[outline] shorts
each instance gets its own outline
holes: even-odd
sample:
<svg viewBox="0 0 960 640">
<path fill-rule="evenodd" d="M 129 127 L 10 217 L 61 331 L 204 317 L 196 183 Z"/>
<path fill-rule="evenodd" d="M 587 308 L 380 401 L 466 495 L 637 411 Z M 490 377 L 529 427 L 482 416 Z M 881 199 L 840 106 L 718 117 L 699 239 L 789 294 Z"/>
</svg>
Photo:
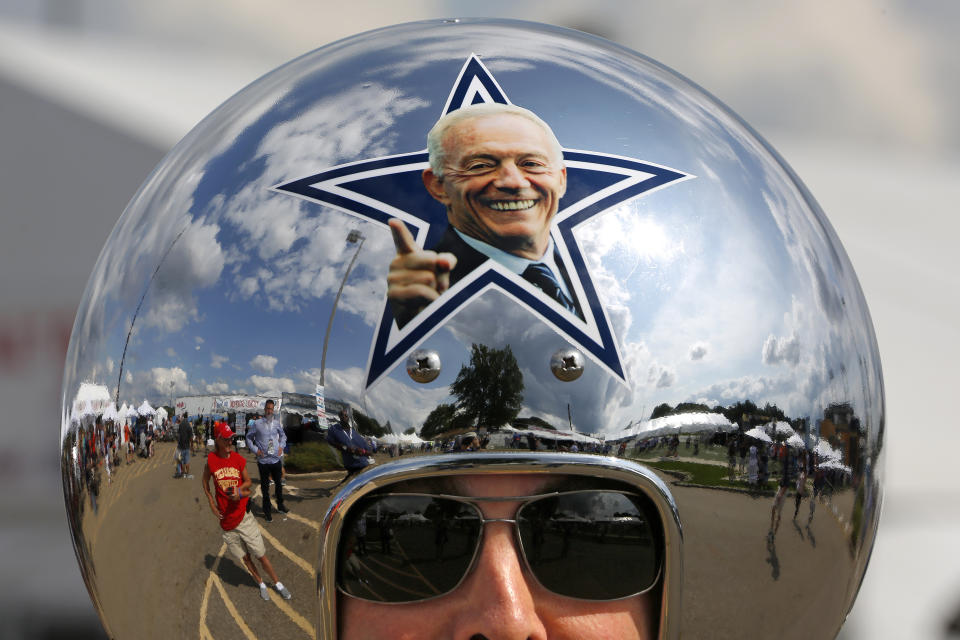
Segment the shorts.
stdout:
<svg viewBox="0 0 960 640">
<path fill-rule="evenodd" d="M 248 552 L 254 558 L 262 558 L 265 554 L 265 548 L 258 524 L 251 513 L 247 511 L 241 521 L 234 529 L 222 532 L 223 539 L 232 555 L 241 563 Z"/>
<path fill-rule="evenodd" d="M 178 457 L 180 463 L 185 465 L 189 463 L 190 455 L 190 451 L 189 447 L 185 449 L 177 449 L 177 453 Z"/>
</svg>

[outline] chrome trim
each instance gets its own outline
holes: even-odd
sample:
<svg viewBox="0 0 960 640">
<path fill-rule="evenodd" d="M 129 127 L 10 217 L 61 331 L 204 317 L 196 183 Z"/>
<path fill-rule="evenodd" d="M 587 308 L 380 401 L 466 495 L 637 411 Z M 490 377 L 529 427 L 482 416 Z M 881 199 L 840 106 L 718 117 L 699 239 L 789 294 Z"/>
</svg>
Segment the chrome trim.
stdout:
<svg viewBox="0 0 960 640">
<path fill-rule="evenodd" d="M 472 452 L 426 456 L 418 456 L 375 467 L 356 476 L 334 497 L 324 517 L 321 530 L 321 544 L 317 576 L 319 602 L 317 628 L 319 638 L 337 638 L 337 623 L 336 552 L 346 514 L 359 499 L 381 488 L 403 481 L 459 475 L 496 474 L 548 474 L 592 477 L 622 482 L 647 495 L 657 508 L 663 526 L 664 544 L 663 580 L 659 626 L 659 639 L 668 640 L 679 638 L 683 566 L 682 550 L 683 542 L 682 526 L 675 501 L 667 486 L 646 467 L 625 459 L 592 455 L 549 452 Z"/>
</svg>

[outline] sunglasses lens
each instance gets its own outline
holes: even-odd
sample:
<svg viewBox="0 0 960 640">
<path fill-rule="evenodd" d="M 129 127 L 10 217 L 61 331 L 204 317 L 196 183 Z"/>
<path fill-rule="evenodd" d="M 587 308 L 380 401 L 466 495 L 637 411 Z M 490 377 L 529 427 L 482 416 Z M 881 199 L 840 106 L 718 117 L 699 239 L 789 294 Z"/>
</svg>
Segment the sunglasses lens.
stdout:
<svg viewBox="0 0 960 640">
<path fill-rule="evenodd" d="M 392 494 L 364 499 L 350 509 L 338 551 L 338 583 L 341 590 L 350 595 L 373 601 L 395 603 L 419 601 L 441 595 L 454 589 L 470 567 L 482 526 L 480 515 L 472 505 L 454 500 L 429 496 Z"/>
<path fill-rule="evenodd" d="M 528 563 L 534 575 L 546 589 L 565 596 L 594 600 L 612 600 L 639 593 L 653 586 L 659 575 L 662 541 L 659 523 L 651 506 L 646 505 L 643 497 L 607 491 L 584 491 L 543 498 L 522 506 L 517 516 L 520 537 Z"/>
</svg>

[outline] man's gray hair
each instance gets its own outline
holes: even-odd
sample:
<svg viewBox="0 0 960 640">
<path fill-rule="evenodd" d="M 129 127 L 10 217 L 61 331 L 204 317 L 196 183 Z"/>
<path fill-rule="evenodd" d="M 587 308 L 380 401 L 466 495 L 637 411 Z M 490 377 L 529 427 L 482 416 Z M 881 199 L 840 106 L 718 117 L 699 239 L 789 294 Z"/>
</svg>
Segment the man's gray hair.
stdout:
<svg viewBox="0 0 960 640">
<path fill-rule="evenodd" d="M 433 172 L 438 178 L 442 178 L 445 153 L 442 143 L 448 129 L 452 126 L 465 120 L 473 118 L 508 114 L 523 117 L 537 124 L 546 132 L 551 148 L 552 154 L 558 162 L 562 163 L 563 159 L 561 146 L 551 128 L 540 118 L 530 110 L 514 105 L 495 103 L 480 103 L 459 108 L 446 114 L 439 119 L 427 134 L 427 146 L 430 166 Z"/>
</svg>

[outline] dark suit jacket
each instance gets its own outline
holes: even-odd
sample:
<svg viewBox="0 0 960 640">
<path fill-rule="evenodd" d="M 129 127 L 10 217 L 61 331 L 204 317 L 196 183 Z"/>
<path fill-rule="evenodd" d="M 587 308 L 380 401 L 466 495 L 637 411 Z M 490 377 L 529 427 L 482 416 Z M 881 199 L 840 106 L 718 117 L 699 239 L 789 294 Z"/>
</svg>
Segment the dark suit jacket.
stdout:
<svg viewBox="0 0 960 640">
<path fill-rule="evenodd" d="M 489 259 L 486 255 L 474 249 L 459 236 L 452 226 L 448 225 L 443 235 L 438 243 L 429 249 L 439 253 L 452 253 L 457 259 L 457 264 L 450 274 L 450 286 L 452 287 L 471 272 Z M 573 300 L 577 315 L 583 320 L 581 307 L 577 299 L 565 266 L 555 250 L 554 258 Z M 397 305 L 392 305 L 393 312 L 398 324 L 401 328 L 414 317 L 417 313 L 406 312 Z"/>
</svg>

